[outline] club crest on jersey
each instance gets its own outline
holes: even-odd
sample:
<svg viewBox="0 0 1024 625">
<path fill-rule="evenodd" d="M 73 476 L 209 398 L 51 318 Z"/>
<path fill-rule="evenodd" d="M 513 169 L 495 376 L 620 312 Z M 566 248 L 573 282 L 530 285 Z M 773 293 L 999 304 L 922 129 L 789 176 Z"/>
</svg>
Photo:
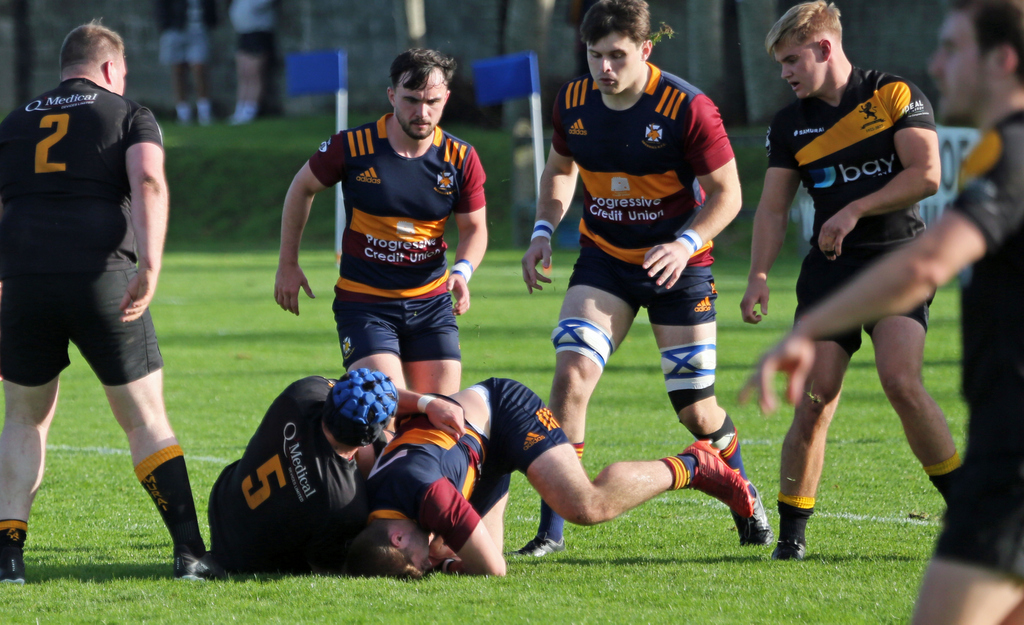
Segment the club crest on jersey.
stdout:
<svg viewBox="0 0 1024 625">
<path fill-rule="evenodd" d="M 449 195 L 453 193 L 454 189 L 454 174 L 448 171 L 444 171 L 437 174 L 437 184 L 434 188 L 435 191 L 444 195 Z"/>
<path fill-rule="evenodd" d="M 353 353 L 353 348 L 350 337 L 345 336 L 341 345 L 343 357 L 347 359 L 351 357 Z"/>
<path fill-rule="evenodd" d="M 864 117 L 866 121 L 861 128 L 865 130 L 873 130 L 877 125 L 886 123 L 884 119 L 880 119 L 871 101 L 865 101 L 858 110 Z"/>
<path fill-rule="evenodd" d="M 643 142 L 645 146 L 656 149 L 659 148 L 664 147 L 664 130 L 660 124 L 648 124 L 644 132 L 644 137 Z"/>
<path fill-rule="evenodd" d="M 326 152 L 331 143 L 331 139 L 329 137 L 329 139 L 321 143 L 319 149 L 320 152 Z"/>
</svg>

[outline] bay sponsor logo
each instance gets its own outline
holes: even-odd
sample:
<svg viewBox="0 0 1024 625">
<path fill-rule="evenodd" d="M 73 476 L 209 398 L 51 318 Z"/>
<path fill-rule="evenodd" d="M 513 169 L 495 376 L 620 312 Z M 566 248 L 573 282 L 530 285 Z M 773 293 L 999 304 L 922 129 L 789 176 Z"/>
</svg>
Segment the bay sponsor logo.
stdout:
<svg viewBox="0 0 1024 625">
<path fill-rule="evenodd" d="M 827 188 L 832 186 L 838 181 L 845 183 L 855 182 L 863 177 L 867 178 L 892 175 L 897 156 L 893 153 L 888 159 L 883 157 L 865 162 L 859 165 L 848 166 L 844 164 L 818 169 L 808 170 L 813 182 L 813 188 Z"/>
</svg>

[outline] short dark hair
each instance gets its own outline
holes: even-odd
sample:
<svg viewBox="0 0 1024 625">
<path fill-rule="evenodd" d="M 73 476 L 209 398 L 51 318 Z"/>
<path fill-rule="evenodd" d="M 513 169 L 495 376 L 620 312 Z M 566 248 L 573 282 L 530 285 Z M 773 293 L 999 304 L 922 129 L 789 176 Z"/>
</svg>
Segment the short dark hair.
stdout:
<svg viewBox="0 0 1024 625">
<path fill-rule="evenodd" d="M 353 539 L 346 556 L 345 573 L 350 576 L 363 577 L 393 577 L 409 579 L 420 579 L 425 574 L 409 560 L 406 554 L 390 543 L 390 525 L 385 519 L 371 523 Z"/>
<path fill-rule="evenodd" d="M 101 24 L 101 19 L 95 19 L 88 23 L 78 26 L 67 35 L 61 47 L 60 56 L 60 67 L 62 71 L 69 67 L 87 64 L 99 64 L 113 57 L 124 57 L 124 42 L 119 34 Z"/>
<path fill-rule="evenodd" d="M 649 5 L 643 0 L 602 0 L 587 10 L 580 27 L 580 37 L 583 44 L 590 45 L 613 33 L 624 35 L 639 46 L 651 38 Z"/>
<path fill-rule="evenodd" d="M 436 50 L 422 49 L 409 49 L 397 56 L 390 67 L 390 76 L 392 87 L 398 87 L 401 80 L 401 86 L 411 90 L 423 89 L 434 70 L 440 70 L 445 85 L 449 85 L 457 67 L 456 61 L 451 57 Z"/>
<path fill-rule="evenodd" d="M 980 50 L 985 53 L 1000 45 L 1009 45 L 1016 52 L 1018 59 L 1016 74 L 1018 81 L 1024 83 L 1024 0 L 952 0 L 951 11 L 963 11 L 969 13 L 973 19 L 975 34 Z"/>
</svg>

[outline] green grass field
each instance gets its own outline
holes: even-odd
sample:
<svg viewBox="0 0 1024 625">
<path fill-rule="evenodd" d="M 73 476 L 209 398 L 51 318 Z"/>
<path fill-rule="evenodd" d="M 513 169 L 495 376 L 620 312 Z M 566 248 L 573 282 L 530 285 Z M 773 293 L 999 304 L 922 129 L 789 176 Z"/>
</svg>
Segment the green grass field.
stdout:
<svg viewBox="0 0 1024 625">
<path fill-rule="evenodd" d="M 539 560 L 513 559 L 505 579 L 476 579 L 436 576 L 416 583 L 310 577 L 242 576 L 223 583 L 189 584 L 171 579 L 169 538 L 153 506 L 134 476 L 125 438 L 108 411 L 99 383 L 77 353 L 62 379 L 60 402 L 49 440 L 47 474 L 34 506 L 26 555 L 29 584 L 0 587 L 0 623 L 271 622 L 606 622 L 817 623 L 907 621 L 944 506 L 906 445 L 898 420 L 879 389 L 869 342 L 852 362 L 842 403 L 829 436 L 829 451 L 815 515 L 809 527 L 809 558 L 801 563 L 769 561 L 770 548 L 740 548 L 727 508 L 699 492 L 668 493 L 604 526 L 567 529 L 568 550 Z M 335 270 L 331 251 L 310 251 L 301 260 L 318 299 L 302 301 L 298 319 L 280 310 L 272 300 L 276 252 L 217 254 L 175 252 L 168 254 L 153 311 L 165 360 L 167 407 L 187 458 L 204 533 L 207 495 L 222 466 L 239 457 L 270 401 L 291 381 L 309 374 L 339 375 L 341 360 L 330 307 Z M 490 376 L 513 377 L 547 397 L 554 361 L 549 339 L 574 258 L 566 252 L 555 257 L 554 287 L 528 297 L 520 279 L 519 251 L 491 251 L 473 280 L 473 308 L 461 320 L 465 385 Z M 739 428 L 747 470 L 765 494 L 773 526 L 779 450 L 790 419 L 789 409 L 765 418 L 752 405 L 738 406 L 734 397 L 759 354 L 791 324 L 797 263 L 783 260 L 772 275 L 771 316 L 757 328 L 742 324 L 738 311 L 747 268 L 742 258 L 716 264 L 719 320 L 718 396 Z M 674 419 L 664 389 L 654 342 L 642 312 L 630 336 L 612 359 L 591 403 L 585 464 L 593 476 L 610 461 L 654 459 L 682 451 L 691 437 Z M 924 381 L 948 415 L 957 441 L 962 441 L 965 408 L 958 395 L 960 350 L 956 291 L 945 287 L 935 299 Z M 533 535 L 538 499 L 521 476 L 515 476 L 507 518 L 506 548 L 518 548 Z"/>
</svg>

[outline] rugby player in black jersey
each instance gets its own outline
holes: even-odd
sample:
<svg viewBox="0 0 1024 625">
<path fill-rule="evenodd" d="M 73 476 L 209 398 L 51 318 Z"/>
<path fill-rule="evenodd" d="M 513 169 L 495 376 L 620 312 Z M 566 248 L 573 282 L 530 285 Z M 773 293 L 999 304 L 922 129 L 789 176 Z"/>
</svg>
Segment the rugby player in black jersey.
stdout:
<svg viewBox="0 0 1024 625">
<path fill-rule="evenodd" d="M 779 19 L 766 37 L 766 48 L 780 64 L 782 77 L 789 83 L 798 99 L 777 113 L 768 132 L 769 165 L 754 222 L 751 267 L 741 309 L 744 321 L 757 324 L 768 310 L 768 274 L 784 242 L 790 206 L 801 181 L 814 201 L 814 225 L 810 251 L 803 262 L 797 285 L 797 324 L 809 307 L 852 279 L 879 256 L 914 239 L 924 228 L 916 203 L 936 192 L 940 178 L 940 156 L 931 105 L 914 84 L 893 75 L 853 67 L 843 52 L 840 13 L 836 7 L 821 0 L 796 5 Z M 806 550 L 805 527 L 813 511 L 823 464 L 827 431 L 837 407 L 844 377 L 851 358 L 861 345 L 860 327 L 818 340 L 814 369 L 782 446 L 779 501 L 780 533 L 773 559 L 803 559 Z M 876 367 L 885 394 L 901 421 L 910 447 L 941 494 L 946 497 L 960 460 L 942 411 L 923 386 L 921 371 L 928 318 L 928 301 L 863 326 L 874 344 Z"/>
<path fill-rule="evenodd" d="M 383 431 L 395 409 L 398 396 L 393 383 L 380 372 L 357 368 L 336 381 L 313 375 L 292 383 L 274 400 L 239 460 L 225 467 L 211 491 L 208 512 L 211 534 L 211 552 L 219 565 L 234 573 L 259 573 L 263 572 L 340 574 L 350 541 L 365 527 L 369 511 L 364 478 L 376 454 L 387 442 Z M 465 433 L 462 424 L 435 419 L 436 427 L 455 436 Z"/>
<path fill-rule="evenodd" d="M 47 435 L 56 408 L 59 374 L 68 364 L 68 342 L 74 342 L 101 381 L 114 416 L 127 435 L 136 475 L 156 504 L 174 543 L 174 576 L 185 579 L 203 579 L 223 574 L 207 563 L 183 453 L 170 426 L 163 402 L 161 357 L 148 307 L 158 284 L 167 219 L 168 199 L 161 134 L 152 112 L 123 97 L 126 72 L 123 41 L 117 33 L 95 22 L 73 29 L 61 46 L 61 84 L 12 112 L 0 125 L 0 279 L 4 288 L 0 316 L 0 364 L 6 404 L 0 448 L 0 581 L 25 583 L 23 553 L 31 504 L 42 480 Z"/>
<path fill-rule="evenodd" d="M 913 622 L 931 625 L 949 623 L 1020 623 L 1024 618 L 1024 334 L 1024 148 L 1024 0 L 954 0 L 940 32 L 939 47 L 929 67 L 941 93 L 940 118 L 946 123 L 979 127 L 983 138 L 961 166 L 961 193 L 939 221 L 916 240 L 881 260 L 840 291 L 806 313 L 797 327 L 765 358 L 747 386 L 758 391 L 765 411 L 776 407 L 771 380 L 779 369 L 790 375 L 787 397 L 793 403 L 801 396 L 815 359 L 815 340 L 908 309 L 926 300 L 936 288 L 961 274 L 963 362 L 963 392 L 969 407 L 968 441 L 963 466 L 949 493 L 944 527 L 925 575 Z"/>
</svg>

